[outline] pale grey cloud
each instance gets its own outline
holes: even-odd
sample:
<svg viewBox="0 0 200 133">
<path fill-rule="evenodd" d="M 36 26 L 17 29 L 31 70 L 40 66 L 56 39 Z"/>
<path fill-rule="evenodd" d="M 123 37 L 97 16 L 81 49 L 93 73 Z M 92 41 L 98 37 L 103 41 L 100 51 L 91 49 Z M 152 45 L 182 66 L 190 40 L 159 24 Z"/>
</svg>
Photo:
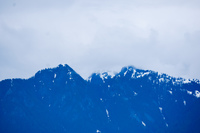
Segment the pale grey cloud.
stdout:
<svg viewBox="0 0 200 133">
<path fill-rule="evenodd" d="M 71 66 L 84 77 L 88 76 L 93 72 L 99 70 L 119 70 L 122 66 L 131 65 L 144 69 L 151 69 L 156 71 L 168 73 L 173 76 L 179 76 L 187 78 L 196 78 L 200 79 L 200 62 L 198 61 L 200 46 L 200 17 L 200 2 L 195 0 L 191 1 L 185 1 L 175 0 L 177 1 L 155 0 L 151 1 L 137 0 L 113 1 L 101 0 L 103 1 L 91 0 L 84 1 L 78 0 L 39 1 L 12 0 L 8 1 L 0 0 L 0 80 L 7 78 L 27 78 L 33 75 L 36 71 L 46 67 L 54 67 L 61 63 L 63 64 L 67 63 Z"/>
</svg>

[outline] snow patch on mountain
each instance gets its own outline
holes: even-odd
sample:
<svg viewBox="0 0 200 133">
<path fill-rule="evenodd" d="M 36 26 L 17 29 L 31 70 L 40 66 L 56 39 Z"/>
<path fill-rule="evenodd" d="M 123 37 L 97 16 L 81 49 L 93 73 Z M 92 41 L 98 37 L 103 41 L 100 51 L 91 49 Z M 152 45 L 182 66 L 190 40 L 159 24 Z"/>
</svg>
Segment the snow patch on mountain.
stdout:
<svg viewBox="0 0 200 133">
<path fill-rule="evenodd" d="M 192 95 L 192 91 L 188 91 L 187 89 L 187 93 L 190 95 Z"/>
<path fill-rule="evenodd" d="M 186 107 L 186 101 L 184 99 L 183 103 Z"/>
<path fill-rule="evenodd" d="M 108 71 L 107 73 L 112 79 L 116 74 L 116 72 L 112 71 Z"/>
<path fill-rule="evenodd" d="M 139 78 L 144 77 L 146 75 L 150 74 L 150 72 L 143 72 L 145 73 L 141 73 L 136 77 Z"/>
<path fill-rule="evenodd" d="M 193 94 L 195 97 L 200 98 L 200 92 L 197 90 L 195 90 L 195 94 Z"/>
<path fill-rule="evenodd" d="M 145 126 L 147 125 L 142 121 L 142 125 Z"/>
<path fill-rule="evenodd" d="M 190 79 L 184 79 L 183 82 L 184 84 L 191 83 Z"/>
<path fill-rule="evenodd" d="M 160 112 L 162 113 L 162 109 L 163 111 L 162 107 L 159 107 Z"/>
<path fill-rule="evenodd" d="M 112 71 L 107 71 L 109 72 L 99 72 L 92 75 L 85 80 L 91 82 L 92 78 L 92 76 L 95 76 L 93 75 L 98 76 L 103 80 L 103 83 L 105 83 L 105 80 L 110 79 L 111 77 L 111 79 L 115 77 L 116 76 L 116 72 Z"/>
<path fill-rule="evenodd" d="M 134 68 L 131 78 L 134 78 L 136 73 L 136 70 Z"/>
<path fill-rule="evenodd" d="M 106 112 L 108 119 L 109 117 L 109 113 L 107 109 L 106 108 Z"/>
<path fill-rule="evenodd" d="M 91 82 L 92 78 L 91 76 L 86 79 L 85 80 L 89 82 Z"/>
<path fill-rule="evenodd" d="M 97 130 L 96 133 L 101 133 L 101 131 L 99 130 Z"/>
<path fill-rule="evenodd" d="M 171 90 L 168 90 L 168 92 L 172 95 L 173 94 Z"/>
<path fill-rule="evenodd" d="M 124 72 L 124 76 L 126 76 L 126 75 L 128 71 L 128 70 Z"/>
</svg>

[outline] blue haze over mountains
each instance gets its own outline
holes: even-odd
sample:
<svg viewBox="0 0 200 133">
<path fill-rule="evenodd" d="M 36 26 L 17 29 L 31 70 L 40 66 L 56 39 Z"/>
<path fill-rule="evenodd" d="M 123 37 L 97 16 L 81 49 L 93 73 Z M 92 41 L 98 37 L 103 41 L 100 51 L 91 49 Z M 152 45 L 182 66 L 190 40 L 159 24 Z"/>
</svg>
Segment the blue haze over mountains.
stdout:
<svg viewBox="0 0 200 133">
<path fill-rule="evenodd" d="M 59 65 L 58 67 L 50 69 L 46 69 L 39 71 L 32 77 L 28 79 L 7 79 L 0 82 L 0 133 L 78 133 L 82 132 L 87 133 L 169 133 L 199 133 L 200 117 L 200 84 L 199 80 L 188 80 L 181 78 L 176 78 L 163 74 L 148 70 L 142 70 L 130 66 L 122 68 L 120 72 L 113 75 L 108 72 L 100 73 L 94 73 L 86 80 L 84 79 L 78 74 L 68 65 Z"/>
</svg>

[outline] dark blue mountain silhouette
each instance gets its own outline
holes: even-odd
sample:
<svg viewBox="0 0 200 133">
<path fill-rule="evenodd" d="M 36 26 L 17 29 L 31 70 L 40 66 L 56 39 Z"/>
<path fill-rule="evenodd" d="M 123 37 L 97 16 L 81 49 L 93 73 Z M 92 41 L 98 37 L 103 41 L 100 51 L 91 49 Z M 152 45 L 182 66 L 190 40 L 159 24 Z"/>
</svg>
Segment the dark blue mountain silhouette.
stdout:
<svg viewBox="0 0 200 133">
<path fill-rule="evenodd" d="M 28 79 L 8 79 L 0 82 L 0 133 L 78 133 L 82 132 L 89 133 L 160 133 L 199 133 L 200 117 L 200 85 L 199 80 L 186 80 L 182 78 L 176 78 L 163 74 L 159 74 L 153 71 L 137 69 L 131 66 L 122 68 L 121 72 L 112 75 L 108 72 L 92 74 L 86 81 L 71 68 L 67 65 L 60 65 L 56 68 L 50 69 L 45 69 L 38 72 L 32 77 Z"/>
</svg>

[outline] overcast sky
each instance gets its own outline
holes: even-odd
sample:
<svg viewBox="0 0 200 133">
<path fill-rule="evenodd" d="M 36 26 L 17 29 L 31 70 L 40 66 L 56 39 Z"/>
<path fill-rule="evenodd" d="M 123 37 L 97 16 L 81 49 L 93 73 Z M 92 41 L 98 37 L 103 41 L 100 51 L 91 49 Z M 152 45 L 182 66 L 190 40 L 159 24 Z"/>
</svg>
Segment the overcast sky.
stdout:
<svg viewBox="0 0 200 133">
<path fill-rule="evenodd" d="M 77 72 L 86 79 L 92 72 L 110 70 L 118 71 L 124 66 L 132 65 L 138 68 L 144 69 L 148 69 L 168 74 L 175 77 L 192 78 L 200 78 L 200 0 L 153 0 L 149 1 L 145 0 L 0 0 L 0 80 L 11 78 L 28 78 L 32 76 L 39 70 L 46 68 L 59 66 L 57 64 L 68 64 Z"/>
</svg>

